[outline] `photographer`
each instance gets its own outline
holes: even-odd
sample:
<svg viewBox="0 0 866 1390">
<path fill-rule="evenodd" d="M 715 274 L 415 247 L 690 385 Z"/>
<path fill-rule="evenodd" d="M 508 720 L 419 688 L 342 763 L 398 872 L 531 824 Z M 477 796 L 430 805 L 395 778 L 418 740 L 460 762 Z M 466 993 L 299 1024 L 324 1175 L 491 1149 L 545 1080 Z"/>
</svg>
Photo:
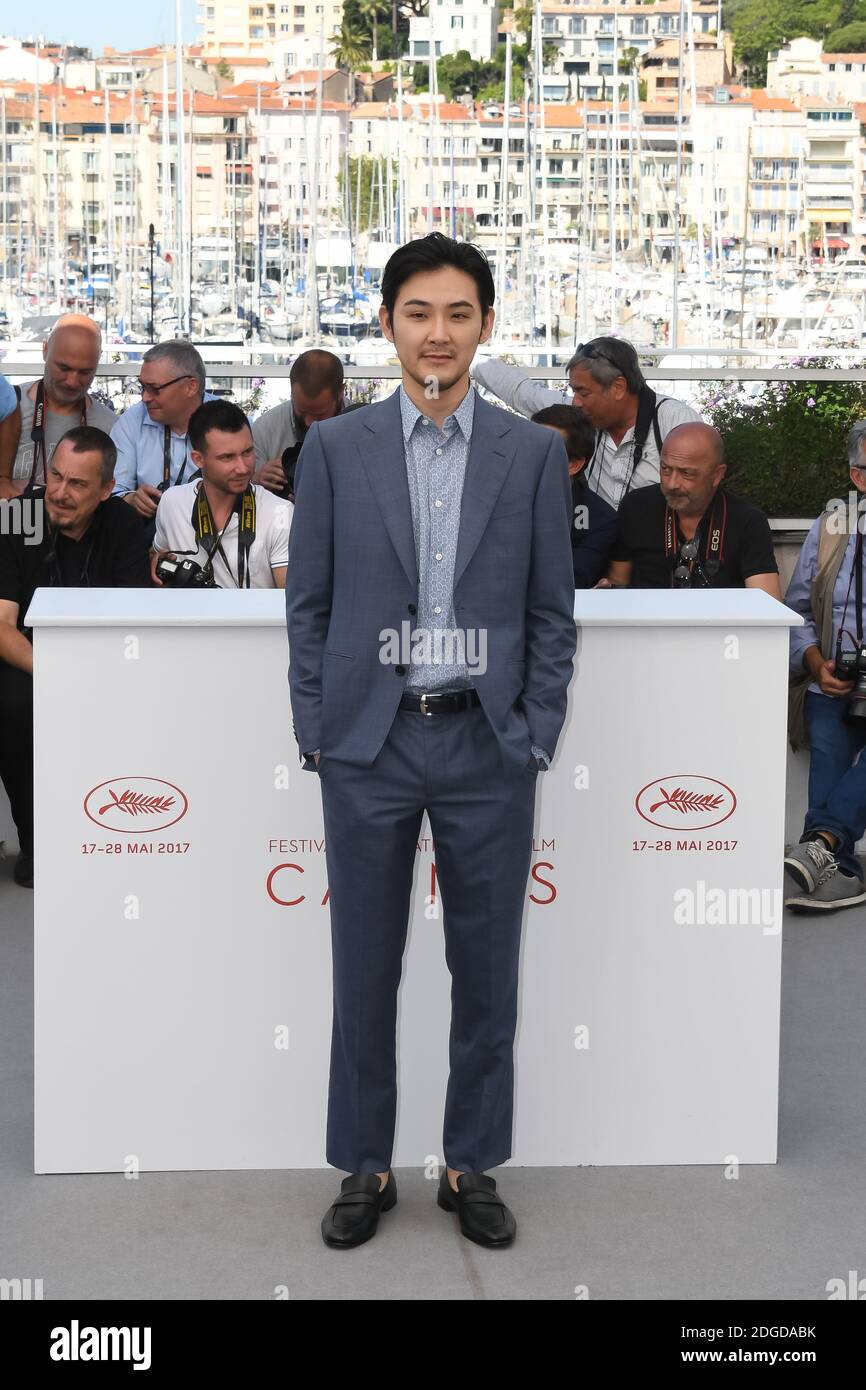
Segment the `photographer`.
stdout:
<svg viewBox="0 0 866 1390">
<path fill-rule="evenodd" d="M 284 588 L 292 508 L 253 481 L 254 447 L 248 419 L 238 406 L 220 399 L 203 403 L 188 422 L 192 464 L 202 473 L 199 480 L 169 489 L 161 498 L 157 509 L 152 568 L 154 583 L 171 587 Z"/>
<path fill-rule="evenodd" d="M 618 530 L 607 575 L 596 587 L 670 588 L 760 588 L 781 602 L 778 574 L 769 524 L 765 515 L 748 501 L 725 492 L 722 485 L 726 468 L 721 437 L 714 428 L 701 422 L 681 424 L 670 431 L 662 446 L 659 484 L 641 488 L 627 496 L 618 511 Z"/>
<path fill-rule="evenodd" d="M 308 429 L 315 422 L 327 419 L 359 407 L 345 404 L 343 367 L 339 358 L 326 350 L 312 349 L 298 355 L 290 370 L 291 399 L 266 412 L 255 421 L 252 428 L 255 447 L 256 470 L 253 481 L 267 488 L 278 496 L 294 501 L 294 474 L 295 464 Z"/>
<path fill-rule="evenodd" d="M 804 911 L 828 911 L 866 901 L 866 885 L 854 848 L 866 830 L 866 762 L 859 756 L 866 743 L 866 648 L 863 641 L 863 512 L 853 532 L 840 521 L 838 511 L 828 508 L 813 524 L 804 543 L 785 597 L 786 604 L 804 617 L 804 626 L 790 630 L 791 692 L 789 706 L 789 732 L 793 748 L 810 745 L 808 808 L 800 841 L 785 858 L 785 869 L 795 886 L 785 905 Z M 866 420 L 853 426 L 848 441 L 849 474 L 856 491 L 866 493 Z"/>
<path fill-rule="evenodd" d="M 118 452 L 115 491 L 144 522 L 148 541 L 152 539 L 153 518 L 162 494 L 169 487 L 188 483 L 196 470 L 191 458 L 191 442 L 188 430 L 189 421 L 203 401 L 209 399 L 205 389 L 205 366 L 197 349 L 185 340 L 180 339 L 157 344 L 143 353 L 138 387 L 142 399 L 124 412 L 111 431 Z"/>
<path fill-rule="evenodd" d="M 546 407 L 532 416 L 532 421 L 557 431 L 565 442 L 572 493 L 572 514 L 571 537 L 575 588 L 591 588 L 604 573 L 610 551 L 616 536 L 617 514 L 602 497 L 589 488 L 584 473 L 585 465 L 595 446 L 595 430 L 584 412 L 573 406 L 559 404 Z"/>
<path fill-rule="evenodd" d="M 28 510 L 29 530 L 0 528 L 0 774 L 8 795 L 19 838 L 20 851 L 14 872 L 15 882 L 24 887 L 33 887 L 33 657 L 31 630 L 23 623 L 35 590 L 42 586 L 85 587 L 149 587 L 148 555 L 140 524 L 129 508 L 111 495 L 116 457 L 115 446 L 107 433 L 93 426 L 75 426 L 58 443 L 48 461 L 45 487 L 29 487 L 13 505 Z"/>
</svg>

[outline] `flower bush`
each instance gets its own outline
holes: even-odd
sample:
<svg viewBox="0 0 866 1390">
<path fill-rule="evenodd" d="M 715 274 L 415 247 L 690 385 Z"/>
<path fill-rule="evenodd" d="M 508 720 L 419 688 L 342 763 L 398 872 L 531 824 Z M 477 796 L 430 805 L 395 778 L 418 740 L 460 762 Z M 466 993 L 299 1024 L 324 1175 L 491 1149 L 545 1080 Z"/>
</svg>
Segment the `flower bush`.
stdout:
<svg viewBox="0 0 866 1390">
<path fill-rule="evenodd" d="M 850 486 L 847 464 L 847 434 L 855 421 L 866 418 L 866 375 L 863 381 L 798 381 L 755 383 L 709 383 L 696 405 L 704 419 L 718 428 L 724 439 L 728 469 L 725 484 L 760 507 L 771 517 L 815 518 L 832 497 L 846 497 Z M 830 357 L 812 357 L 779 364 L 792 368 L 839 369 L 848 365 Z"/>
</svg>

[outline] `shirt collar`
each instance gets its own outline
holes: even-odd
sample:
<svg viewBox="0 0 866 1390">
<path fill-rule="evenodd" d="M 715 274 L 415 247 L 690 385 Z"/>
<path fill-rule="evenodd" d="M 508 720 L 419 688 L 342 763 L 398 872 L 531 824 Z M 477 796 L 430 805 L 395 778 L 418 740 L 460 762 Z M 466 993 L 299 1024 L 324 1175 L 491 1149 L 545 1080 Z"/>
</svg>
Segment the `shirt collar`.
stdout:
<svg viewBox="0 0 866 1390">
<path fill-rule="evenodd" d="M 455 410 L 443 421 L 443 431 L 452 419 L 456 422 L 466 441 L 470 441 L 474 415 L 475 389 L 471 384 L 465 396 Z M 408 441 L 419 419 L 423 418 L 423 412 L 411 401 L 401 381 L 399 393 L 404 443 Z"/>
</svg>

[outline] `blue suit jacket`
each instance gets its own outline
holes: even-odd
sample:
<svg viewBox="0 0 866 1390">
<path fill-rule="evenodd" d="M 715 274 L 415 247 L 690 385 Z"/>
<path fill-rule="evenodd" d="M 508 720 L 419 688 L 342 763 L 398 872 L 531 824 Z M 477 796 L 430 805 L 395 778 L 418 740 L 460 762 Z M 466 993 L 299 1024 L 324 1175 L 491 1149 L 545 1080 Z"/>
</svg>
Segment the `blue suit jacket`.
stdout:
<svg viewBox="0 0 866 1390">
<path fill-rule="evenodd" d="M 295 736 L 302 755 L 319 747 L 322 756 L 370 767 L 387 737 L 404 689 L 409 668 L 380 661 L 384 629 L 400 632 L 404 621 L 414 630 L 419 584 L 398 390 L 383 401 L 310 427 L 296 466 L 295 508 L 290 536 L 286 591 L 290 692 Z M 526 768 L 533 743 L 553 754 L 565 717 L 576 639 L 571 538 L 571 491 L 566 452 L 560 435 L 476 398 L 461 508 L 454 578 L 454 622 L 459 629 L 486 629 L 486 670 L 470 675 L 507 763 Z"/>
</svg>

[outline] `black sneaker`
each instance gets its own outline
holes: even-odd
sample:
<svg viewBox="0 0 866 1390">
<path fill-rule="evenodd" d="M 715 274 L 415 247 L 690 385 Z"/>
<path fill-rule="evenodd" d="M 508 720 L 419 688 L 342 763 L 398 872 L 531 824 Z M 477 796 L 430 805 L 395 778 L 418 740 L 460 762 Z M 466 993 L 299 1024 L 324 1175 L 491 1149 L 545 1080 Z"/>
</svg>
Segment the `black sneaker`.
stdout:
<svg viewBox="0 0 866 1390">
<path fill-rule="evenodd" d="M 34 885 L 33 873 L 34 867 L 33 855 L 26 855 L 22 852 L 18 856 L 16 860 L 13 873 L 14 881 L 20 886 L 32 889 Z"/>
</svg>

